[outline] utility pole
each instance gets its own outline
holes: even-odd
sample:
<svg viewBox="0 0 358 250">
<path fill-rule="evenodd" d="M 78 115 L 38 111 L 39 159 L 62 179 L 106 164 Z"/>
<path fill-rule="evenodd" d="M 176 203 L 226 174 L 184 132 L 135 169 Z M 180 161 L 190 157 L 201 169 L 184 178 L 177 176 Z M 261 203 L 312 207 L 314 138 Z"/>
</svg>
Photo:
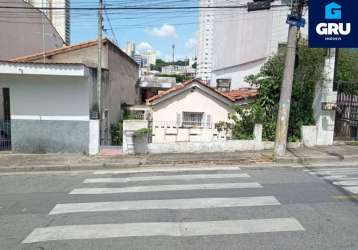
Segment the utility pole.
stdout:
<svg viewBox="0 0 358 250">
<path fill-rule="evenodd" d="M 289 27 L 287 47 L 284 72 L 281 90 L 279 108 L 277 120 L 276 131 L 276 135 L 274 153 L 274 158 L 276 159 L 279 157 L 284 155 L 286 151 L 288 127 L 290 111 L 291 99 L 294 74 L 295 63 L 297 43 L 297 38 L 299 27 L 302 27 L 302 22 L 304 26 L 304 23 L 302 17 L 302 13 L 304 5 L 305 0 L 295 0 L 292 6 L 291 13 L 287 20 Z"/>
<path fill-rule="evenodd" d="M 175 60 L 175 44 L 173 44 L 172 47 L 172 60 L 173 66 L 174 68 Z"/>
<path fill-rule="evenodd" d="M 45 27 L 45 23 L 44 16 L 46 13 L 45 14 L 45 9 L 42 9 L 41 12 L 42 31 L 42 39 L 43 55 L 43 63 L 46 63 L 46 39 L 45 35 L 46 37 L 45 31 L 46 33 Z M 44 1 L 45 0 L 42 0 L 41 5 L 42 8 L 45 8 L 46 7 Z"/>
<path fill-rule="evenodd" d="M 102 115 L 101 93 L 102 77 L 102 41 L 103 21 L 103 0 L 99 0 L 98 17 L 98 51 L 97 80 L 97 93 L 98 119 L 101 119 Z"/>
</svg>

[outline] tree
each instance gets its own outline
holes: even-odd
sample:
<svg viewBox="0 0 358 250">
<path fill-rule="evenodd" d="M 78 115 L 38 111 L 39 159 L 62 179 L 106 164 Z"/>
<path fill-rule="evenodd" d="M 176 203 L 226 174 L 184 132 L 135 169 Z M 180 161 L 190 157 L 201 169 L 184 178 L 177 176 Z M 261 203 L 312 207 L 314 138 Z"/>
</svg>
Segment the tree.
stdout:
<svg viewBox="0 0 358 250">
<path fill-rule="evenodd" d="M 336 80 L 338 84 L 338 91 L 348 94 L 354 95 L 358 95 L 358 51 L 351 49 L 342 49 L 339 51 L 339 55 L 337 59 L 337 71 Z"/>
<path fill-rule="evenodd" d="M 307 42 L 304 40 L 299 42 L 298 47 L 297 58 L 298 62 L 295 70 L 291 106 L 288 136 L 288 141 L 296 141 L 300 139 L 300 129 L 302 125 L 310 125 L 314 124 L 313 110 L 312 106 L 314 97 L 315 84 L 322 84 L 324 79 L 323 72 L 324 61 L 326 53 L 326 49 L 311 49 L 307 47 Z M 249 104 L 245 107 L 246 112 L 253 113 L 252 117 L 259 117 L 263 125 L 263 138 L 271 141 L 275 139 L 275 133 L 281 84 L 283 75 L 284 63 L 285 54 L 279 53 L 270 58 L 263 66 L 258 74 L 248 76 L 246 80 L 254 87 L 258 88 L 259 92 L 259 96 L 253 103 Z M 248 135 L 253 133 L 254 126 L 254 122 L 248 124 L 244 118 L 232 121 L 236 124 L 236 128 L 241 128 L 244 121 L 249 128 L 241 129 L 241 131 L 233 133 L 235 140 L 235 133 L 244 133 Z M 238 113 L 240 117 L 240 112 L 236 112 Z"/>
</svg>

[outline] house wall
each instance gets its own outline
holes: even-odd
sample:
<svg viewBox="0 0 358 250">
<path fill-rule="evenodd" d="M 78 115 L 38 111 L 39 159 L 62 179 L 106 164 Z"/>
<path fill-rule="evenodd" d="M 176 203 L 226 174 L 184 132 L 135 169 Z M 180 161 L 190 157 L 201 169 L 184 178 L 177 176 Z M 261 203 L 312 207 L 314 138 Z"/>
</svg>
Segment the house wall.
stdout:
<svg viewBox="0 0 358 250">
<path fill-rule="evenodd" d="M 232 112 L 231 108 L 227 105 L 209 95 L 205 92 L 198 88 L 190 89 L 167 100 L 157 104 L 152 107 L 153 127 L 153 137 L 152 139 L 153 143 L 164 143 L 182 141 L 201 141 L 226 140 L 225 135 L 218 133 L 215 128 L 215 124 L 220 121 L 228 121 L 228 113 Z M 211 116 L 211 125 L 207 128 L 181 128 L 181 125 L 178 126 L 177 118 L 177 114 L 181 114 L 184 112 L 202 112 Z"/>
<path fill-rule="evenodd" d="M 0 60 L 8 60 L 13 58 L 27 55 L 41 52 L 45 49 L 46 50 L 62 47 L 64 43 L 60 35 L 45 16 L 38 10 L 6 9 L 6 16 L 2 15 L 0 19 L 0 28 L 1 32 L 0 39 Z M 8 6 L 11 2 L 11 6 L 22 7 L 29 7 L 30 5 L 21 0 L 0 0 L 0 6 Z M 43 27 L 45 30 L 45 38 L 43 41 Z M 42 19 L 44 22 L 44 27 L 42 24 Z"/>
<path fill-rule="evenodd" d="M 245 81 L 245 78 L 250 75 L 258 73 L 264 64 L 266 60 L 266 59 L 267 58 L 247 63 L 231 67 L 218 70 L 214 70 L 212 74 L 212 80 L 211 85 L 216 88 L 216 80 L 219 79 L 231 79 L 231 90 L 248 87 L 252 87 L 250 84 Z"/>
<path fill-rule="evenodd" d="M 12 149 L 16 152 L 33 153 L 88 153 L 89 147 L 89 102 L 90 88 L 88 79 L 84 77 L 46 76 L 29 76 L 1 75 L 0 80 L 0 87 L 8 87 L 10 90 Z"/>
<path fill-rule="evenodd" d="M 316 132 L 317 139 L 316 141 L 317 145 L 333 145 L 334 137 L 334 133 L 336 113 L 336 109 L 330 110 L 322 110 L 322 103 L 326 103 L 337 104 L 337 92 L 333 90 L 334 79 L 335 59 L 335 49 L 329 49 L 330 53 L 325 60 L 324 71 L 323 75 L 325 76 L 324 82 L 316 84 L 314 101 L 313 104 L 313 108 L 317 131 Z"/>
<path fill-rule="evenodd" d="M 97 46 L 91 46 L 93 47 L 84 48 L 54 55 L 50 57 L 46 57 L 46 63 L 80 63 L 84 64 L 89 67 L 96 68 L 98 63 L 97 64 L 98 60 L 97 53 L 98 53 Z M 102 56 L 102 68 L 107 69 L 108 69 L 108 54 L 107 47 L 108 49 L 108 44 L 103 45 Z M 40 60 L 36 60 L 33 62 L 43 62 L 43 59 L 38 59 Z"/>
<path fill-rule="evenodd" d="M 125 103 L 131 105 L 138 104 L 140 100 L 140 92 L 138 83 L 139 79 L 139 68 L 137 64 L 132 61 L 128 59 L 128 57 L 124 52 L 113 46 L 109 46 L 108 51 L 109 76 L 111 85 L 110 86 L 110 123 L 118 122 L 122 118 L 121 105 Z"/>
<path fill-rule="evenodd" d="M 139 78 L 139 70 L 138 65 L 134 62 L 122 51 L 108 43 L 104 43 L 102 55 L 102 67 L 110 72 L 108 72 L 103 74 L 105 83 L 108 80 L 104 77 L 108 74 L 109 80 L 109 85 L 105 84 L 102 94 L 107 93 L 108 95 L 103 95 L 103 103 L 108 104 L 103 106 L 104 109 L 108 109 L 109 113 L 109 123 L 117 122 L 121 118 L 121 104 L 126 103 L 130 105 L 133 105 L 139 102 L 139 98 L 140 94 L 137 88 L 137 82 Z M 97 66 L 97 46 L 90 47 L 64 53 L 58 54 L 46 59 L 46 62 L 51 63 L 82 63 L 89 67 L 96 68 Z M 38 62 L 42 62 L 42 59 L 35 61 Z M 94 82 L 94 88 L 96 88 L 96 82 Z M 95 71 L 94 74 L 96 76 Z"/>
</svg>

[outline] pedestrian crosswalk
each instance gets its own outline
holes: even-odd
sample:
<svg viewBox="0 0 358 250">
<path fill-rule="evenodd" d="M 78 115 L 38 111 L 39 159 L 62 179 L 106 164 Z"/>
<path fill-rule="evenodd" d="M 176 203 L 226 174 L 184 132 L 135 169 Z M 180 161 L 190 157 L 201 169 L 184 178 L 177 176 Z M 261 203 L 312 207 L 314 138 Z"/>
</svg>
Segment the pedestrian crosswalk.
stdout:
<svg viewBox="0 0 358 250">
<path fill-rule="evenodd" d="M 169 210 L 174 212 L 186 210 L 189 214 L 192 209 L 213 210 L 213 213 L 220 213 L 220 209 L 234 209 L 238 211 L 243 208 L 254 209 L 260 207 L 278 207 L 282 205 L 274 195 L 236 196 L 236 191 L 263 190 L 265 186 L 256 181 L 246 181 L 253 179 L 250 175 L 237 168 L 203 169 L 172 169 L 158 169 L 134 171 L 116 170 L 95 171 L 92 177 L 86 179 L 68 194 L 77 203 L 59 203 L 49 212 L 49 216 L 57 218 L 69 216 L 79 216 L 83 214 L 92 214 L 118 213 L 118 216 L 123 216 L 123 212 L 135 212 L 139 214 L 144 212 Z M 289 232 L 299 233 L 306 230 L 295 217 L 269 218 L 238 218 L 233 215 L 233 218 L 217 219 L 196 219 L 192 221 L 154 221 L 146 217 L 145 221 L 137 221 L 121 223 L 115 223 L 69 225 L 68 223 L 61 225 L 41 227 L 36 228 L 23 240 L 24 244 L 41 242 L 73 240 L 88 240 L 131 237 L 184 237 L 230 235 Z M 178 198 L 174 194 L 191 191 L 190 198 Z M 149 199 L 153 193 L 165 194 L 164 199 Z M 148 195 L 148 199 L 137 199 L 136 193 L 143 193 Z M 215 191 L 227 191 L 232 195 L 223 197 Z M 199 195 L 202 191 L 211 194 L 204 197 Z M 133 200 L 125 199 L 133 195 Z M 95 200 L 101 197 L 101 201 Z"/>
<path fill-rule="evenodd" d="M 311 171 L 311 174 L 317 175 L 321 178 L 330 182 L 334 185 L 338 186 L 351 193 L 355 195 L 358 194 L 358 168 L 351 167 L 349 168 L 327 168 L 317 169 L 313 171 Z"/>
</svg>

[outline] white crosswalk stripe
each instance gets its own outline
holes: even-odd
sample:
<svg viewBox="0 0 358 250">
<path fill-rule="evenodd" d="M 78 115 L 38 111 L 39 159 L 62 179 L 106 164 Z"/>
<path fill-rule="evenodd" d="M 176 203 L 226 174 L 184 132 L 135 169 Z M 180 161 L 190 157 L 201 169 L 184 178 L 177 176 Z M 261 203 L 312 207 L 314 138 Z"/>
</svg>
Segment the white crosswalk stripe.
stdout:
<svg viewBox="0 0 358 250">
<path fill-rule="evenodd" d="M 83 239 L 99 239 L 119 237 L 168 236 L 182 237 L 185 236 L 200 236 L 223 235 L 273 232 L 305 231 L 304 227 L 294 218 L 276 218 L 272 219 L 235 220 L 219 221 L 187 222 L 173 222 L 151 223 L 137 223 L 115 224 L 80 225 L 62 226 L 42 228 L 35 229 L 22 243 L 29 243 L 49 241 L 60 240 Z"/>
<path fill-rule="evenodd" d="M 245 173 L 225 172 L 226 169 L 232 172 L 233 168 L 207 169 L 200 168 L 190 174 L 182 172 L 194 171 L 190 167 L 179 169 L 157 169 L 132 172 L 132 170 L 107 170 L 94 172 L 95 176 L 102 175 L 133 174 L 132 176 L 121 178 L 116 177 L 96 178 L 89 178 L 84 180 L 83 184 L 91 184 L 90 187 L 80 187 L 72 190 L 69 194 L 78 199 L 86 197 L 87 202 L 69 203 L 59 203 L 50 211 L 49 216 L 54 216 L 58 219 L 68 216 L 78 216 L 82 214 L 97 213 L 96 216 L 108 212 L 115 212 L 136 211 L 136 213 L 146 213 L 150 210 L 157 210 L 158 214 L 166 210 L 170 210 L 175 213 L 185 209 L 189 214 L 191 209 L 208 209 L 214 213 L 224 209 L 241 209 L 245 208 L 254 209 L 259 207 L 274 206 L 279 207 L 282 203 L 274 196 L 217 197 L 196 197 L 195 193 L 189 198 L 143 199 L 133 200 L 115 200 L 96 202 L 88 202 L 88 198 L 107 197 L 114 197 L 102 195 L 109 194 L 142 193 L 150 195 L 155 193 L 161 195 L 173 194 L 177 191 L 198 191 L 198 196 L 201 190 L 223 190 L 227 189 L 240 190 L 258 189 L 262 190 L 263 186 L 257 182 L 232 182 L 234 178 L 245 179 L 252 177 Z M 296 218 L 268 218 L 253 218 L 241 220 L 227 218 L 223 220 L 210 221 L 197 219 L 193 221 L 181 222 L 148 222 L 100 224 L 62 225 L 36 228 L 24 239 L 22 243 L 31 243 L 53 241 L 118 238 L 125 237 L 140 237 L 161 236 L 168 237 L 205 236 L 276 232 L 298 232 L 306 230 Z M 166 185 L 159 184 L 163 180 L 172 181 L 176 184 Z M 92 187 L 98 184 L 107 184 L 111 184 L 111 187 Z M 206 183 L 189 183 L 195 180 L 199 180 Z M 220 169 L 220 173 L 207 173 L 211 170 L 216 171 Z M 141 182 L 142 185 L 134 185 L 130 182 Z M 214 183 L 214 179 L 221 179 L 220 183 Z"/>
<path fill-rule="evenodd" d="M 345 186 L 344 189 L 354 194 L 358 194 L 358 186 Z"/>
<path fill-rule="evenodd" d="M 358 186 L 358 180 L 353 180 L 355 181 L 349 180 L 351 181 L 346 180 L 345 181 L 341 181 L 333 182 L 334 185 L 343 186 Z"/>
<path fill-rule="evenodd" d="M 133 182 L 148 181 L 169 180 L 185 180 L 206 179 L 214 179 L 235 178 L 247 178 L 251 177 L 247 174 L 197 174 L 195 175 L 174 175 L 152 176 L 131 177 L 125 178 L 90 178 L 85 180 L 84 183 L 120 183 Z"/>
<path fill-rule="evenodd" d="M 358 194 L 358 168 L 355 168 L 352 167 L 348 168 L 328 168 L 318 169 L 310 173 L 317 175 L 323 179 L 329 181 L 334 185 L 342 187 L 344 189 L 349 192 L 354 194 Z"/>
<path fill-rule="evenodd" d="M 249 182 L 245 183 L 218 183 L 198 184 L 176 185 L 163 185 L 141 186 L 137 186 L 118 188 L 81 188 L 75 189 L 69 193 L 71 194 L 108 194 L 123 193 L 146 192 L 154 192 L 173 191 L 204 190 L 227 189 L 253 188 L 262 188 L 261 184 L 254 182 Z"/>
<path fill-rule="evenodd" d="M 207 198 L 185 199 L 154 200 L 127 201 L 113 202 L 103 202 L 83 203 L 57 204 L 50 214 L 55 214 L 74 213 L 83 212 L 118 211 L 138 210 L 159 209 L 181 209 L 179 210 L 188 209 L 215 208 L 234 207 L 261 206 L 280 205 L 280 203 L 274 196 L 264 196 L 262 197 L 251 197 L 229 198 Z"/>
</svg>

